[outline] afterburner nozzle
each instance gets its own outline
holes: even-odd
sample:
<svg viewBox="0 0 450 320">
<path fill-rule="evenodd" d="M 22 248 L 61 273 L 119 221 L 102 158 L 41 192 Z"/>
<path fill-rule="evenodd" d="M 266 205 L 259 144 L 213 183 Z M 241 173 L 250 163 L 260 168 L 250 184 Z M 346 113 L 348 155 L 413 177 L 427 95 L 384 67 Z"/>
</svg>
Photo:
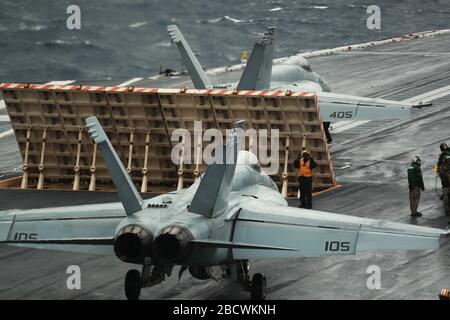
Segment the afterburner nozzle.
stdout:
<svg viewBox="0 0 450 320">
<path fill-rule="evenodd" d="M 120 229 L 117 233 L 115 239 L 114 246 L 114 250 L 117 257 L 121 260 L 125 262 L 132 263 L 141 263 L 145 257 L 151 256 L 152 250 L 153 236 L 151 232 L 147 230 L 142 226 L 137 224 L 130 224 Z"/>
<path fill-rule="evenodd" d="M 178 225 L 174 224 L 166 227 L 161 230 L 156 237 L 154 243 L 154 252 L 156 257 L 164 262 L 173 263 L 178 263 L 183 261 L 188 258 L 191 253 L 192 249 L 190 243 L 194 238 L 191 232 L 185 227 Z"/>
</svg>

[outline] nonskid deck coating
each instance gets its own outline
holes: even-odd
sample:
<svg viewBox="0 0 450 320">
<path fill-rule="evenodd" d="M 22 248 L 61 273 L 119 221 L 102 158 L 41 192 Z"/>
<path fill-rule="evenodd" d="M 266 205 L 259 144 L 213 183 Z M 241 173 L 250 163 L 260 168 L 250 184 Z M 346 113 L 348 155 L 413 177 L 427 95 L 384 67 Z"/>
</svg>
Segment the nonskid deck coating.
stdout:
<svg viewBox="0 0 450 320">
<path fill-rule="evenodd" d="M 415 113 L 415 121 L 405 122 L 400 126 L 390 123 L 382 122 L 336 134 L 332 157 L 341 188 L 314 197 L 314 208 L 339 213 L 442 228 L 446 228 L 448 220 L 435 193 L 435 177 L 431 169 L 437 159 L 439 143 L 450 140 L 450 98 L 446 96 L 433 102 L 433 108 Z M 450 286 L 450 254 L 449 243 L 446 239 L 437 251 L 371 252 L 345 257 L 332 257 L 281 259 L 262 259 L 251 263 L 251 272 L 266 273 L 269 299 L 436 299 L 440 288 Z M 120 262 L 118 258 L 8 247 L 0 247 L 0 299 L 124 299 L 123 282 L 126 271 L 133 266 Z M 444 52 L 450 47 L 450 36 L 435 37 L 367 49 L 371 51 L 415 52 L 422 50 L 425 55 L 357 55 L 343 54 L 316 58 L 311 61 L 314 70 L 326 78 L 336 92 L 385 97 L 391 99 L 403 100 L 450 84 L 450 62 L 447 55 L 429 55 L 425 54 Z M 178 284 L 175 269 L 172 277 L 162 284 L 142 291 L 142 299 L 248 299 L 250 294 L 231 285 L 216 284 L 212 281 L 199 281 L 185 274 Z M 25 192 L 18 190 L 0 190 L 0 209 L 100 202 L 117 200 L 113 193 L 60 193 L 31 190 Z M 421 155 L 426 190 L 422 197 L 420 209 L 425 215 L 417 220 L 409 217 L 406 169 L 413 154 Z M 13 156 L 15 145 L 14 136 L 0 141 L 10 150 L 6 159 L 2 156 L 2 171 L 9 171 L 21 165 L 19 156 Z M 76 264 L 80 266 L 82 274 L 82 290 L 68 290 L 66 286 L 66 267 Z M 381 268 L 381 290 L 369 290 L 366 285 L 368 276 L 367 269 L 372 264 Z M 294 198 L 289 204 L 298 205 Z M 389 125 L 389 130 L 380 130 Z"/>
</svg>

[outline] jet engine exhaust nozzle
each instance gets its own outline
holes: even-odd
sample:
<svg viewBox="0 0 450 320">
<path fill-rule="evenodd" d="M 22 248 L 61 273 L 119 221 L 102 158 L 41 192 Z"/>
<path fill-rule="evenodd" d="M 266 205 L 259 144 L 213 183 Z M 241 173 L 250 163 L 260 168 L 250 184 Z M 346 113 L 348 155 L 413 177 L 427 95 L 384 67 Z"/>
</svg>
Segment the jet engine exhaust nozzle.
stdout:
<svg viewBox="0 0 450 320">
<path fill-rule="evenodd" d="M 189 255 L 191 251 L 190 241 L 194 239 L 192 233 L 186 228 L 182 226 L 176 225 L 171 225 L 166 227 L 160 231 L 154 242 L 154 251 L 156 256 L 163 261 L 172 263 L 184 261 Z"/>
<path fill-rule="evenodd" d="M 151 255 L 152 248 L 153 236 L 150 232 L 139 225 L 132 224 L 124 227 L 116 234 L 114 245 L 114 251 L 117 257 L 121 260 L 125 262 L 132 263 L 141 263 L 145 257 Z"/>
</svg>

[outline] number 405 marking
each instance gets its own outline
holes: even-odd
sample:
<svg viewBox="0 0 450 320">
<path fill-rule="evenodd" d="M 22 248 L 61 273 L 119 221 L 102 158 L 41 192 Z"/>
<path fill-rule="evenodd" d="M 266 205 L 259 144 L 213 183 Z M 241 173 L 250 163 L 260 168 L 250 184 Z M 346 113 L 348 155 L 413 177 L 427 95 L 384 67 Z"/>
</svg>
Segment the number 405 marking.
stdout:
<svg viewBox="0 0 450 320">
<path fill-rule="evenodd" d="M 326 241 L 325 244 L 325 251 L 338 252 L 348 252 L 350 249 L 350 242 L 331 241 Z"/>
<path fill-rule="evenodd" d="M 343 112 L 345 111 L 342 111 L 338 112 L 332 112 L 334 113 L 330 114 L 330 118 L 347 119 L 352 118 L 353 116 L 353 111 L 349 111 Z"/>
</svg>

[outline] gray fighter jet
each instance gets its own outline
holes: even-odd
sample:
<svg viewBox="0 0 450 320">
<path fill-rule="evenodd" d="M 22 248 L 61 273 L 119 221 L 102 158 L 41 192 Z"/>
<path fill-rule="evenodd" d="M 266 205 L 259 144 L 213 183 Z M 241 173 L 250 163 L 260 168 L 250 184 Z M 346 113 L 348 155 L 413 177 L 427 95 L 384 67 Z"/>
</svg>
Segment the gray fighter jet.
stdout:
<svg viewBox="0 0 450 320">
<path fill-rule="evenodd" d="M 240 79 L 238 83 L 229 83 L 213 85 L 179 29 L 176 25 L 168 25 L 167 29 L 171 39 L 178 47 L 183 63 L 186 67 L 195 88 L 200 89 L 211 89 L 218 88 L 223 89 L 254 90 L 286 91 L 290 90 L 294 92 L 315 92 L 319 103 L 325 131 L 329 142 L 331 142 L 331 136 L 328 130 L 331 122 L 358 120 L 383 120 L 407 118 L 411 116 L 412 109 L 417 106 L 410 103 L 383 99 L 362 97 L 344 94 L 332 93 L 326 81 L 313 71 L 309 63 L 301 57 L 291 57 L 278 64 L 273 65 L 273 52 L 275 28 L 270 27 L 261 40 L 256 42 Z"/>
<path fill-rule="evenodd" d="M 116 187 L 121 203 L 52 208 L 21 211 L 15 210 L 0 213 L 0 243 L 18 246 L 115 255 L 124 262 L 142 266 L 142 272 L 134 269 L 129 271 L 125 278 L 125 294 L 128 299 L 138 299 L 142 288 L 158 284 L 171 274 L 174 266 L 180 265 L 179 278 L 186 269 L 194 278 L 221 281 L 227 279 L 240 283 L 244 289 L 250 291 L 253 299 L 265 299 L 266 280 L 263 274 L 257 273 L 250 278 L 249 271 L 249 261 L 260 258 L 301 257 L 314 257 L 332 255 L 352 255 L 364 250 L 425 250 L 438 248 L 441 237 L 449 235 L 449 231 L 398 223 L 349 216 L 318 211 L 289 207 L 272 180 L 261 170 L 256 156 L 249 152 L 240 150 L 243 122 L 239 122 L 228 137 L 226 145 L 216 152 L 215 159 L 198 181 L 186 189 L 158 196 L 148 200 L 142 199 L 96 117 L 88 117 L 86 121 L 86 126 L 91 137 L 99 147 Z"/>
</svg>

